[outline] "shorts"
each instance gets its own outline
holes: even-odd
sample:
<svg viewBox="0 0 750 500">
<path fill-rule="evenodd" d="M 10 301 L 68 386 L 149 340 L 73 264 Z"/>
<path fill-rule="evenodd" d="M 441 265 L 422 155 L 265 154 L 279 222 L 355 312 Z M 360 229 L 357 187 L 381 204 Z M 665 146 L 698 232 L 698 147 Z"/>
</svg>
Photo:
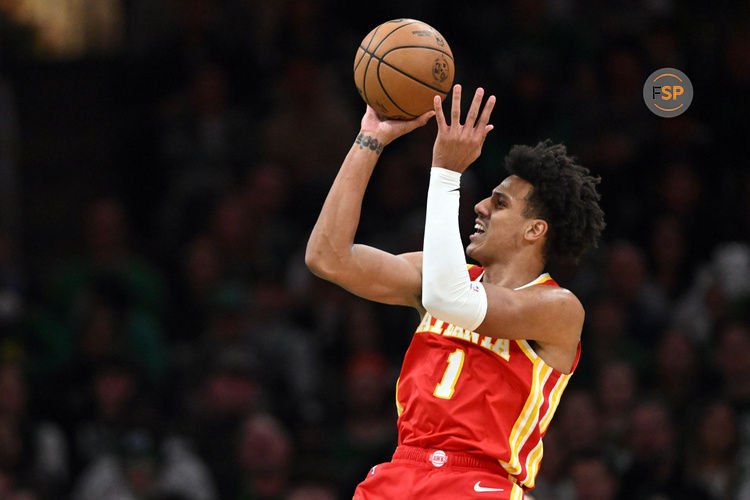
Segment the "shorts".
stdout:
<svg viewBox="0 0 750 500">
<path fill-rule="evenodd" d="M 497 462 L 480 459 L 467 453 L 399 446 L 394 454 L 392 461 L 374 466 L 363 481 L 358 485 L 354 493 L 353 500 L 418 500 L 422 499 L 437 500 L 473 499 L 500 500 L 524 500 L 524 490 L 514 482 Z"/>
</svg>

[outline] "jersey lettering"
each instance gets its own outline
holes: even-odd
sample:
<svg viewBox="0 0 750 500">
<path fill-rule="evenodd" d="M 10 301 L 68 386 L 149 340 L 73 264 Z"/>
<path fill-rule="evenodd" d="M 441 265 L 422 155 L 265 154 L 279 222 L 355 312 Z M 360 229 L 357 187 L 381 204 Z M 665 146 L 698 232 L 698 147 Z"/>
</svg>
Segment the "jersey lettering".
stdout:
<svg viewBox="0 0 750 500">
<path fill-rule="evenodd" d="M 481 335 L 476 332 L 467 330 L 449 323 L 446 323 L 433 317 L 428 313 L 426 313 L 416 331 L 417 334 L 422 333 L 429 333 L 458 339 L 478 345 L 486 349 L 491 351 L 508 362 L 510 358 L 510 341 L 507 339 L 502 339 Z"/>
</svg>

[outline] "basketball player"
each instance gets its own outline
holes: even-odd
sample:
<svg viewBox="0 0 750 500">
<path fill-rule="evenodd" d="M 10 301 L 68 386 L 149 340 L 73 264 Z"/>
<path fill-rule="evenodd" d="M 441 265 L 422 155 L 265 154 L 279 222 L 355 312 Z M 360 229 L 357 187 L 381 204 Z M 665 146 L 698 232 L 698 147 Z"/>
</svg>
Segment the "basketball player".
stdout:
<svg viewBox="0 0 750 500">
<path fill-rule="evenodd" d="M 374 466 L 354 492 L 355 500 L 490 498 L 519 500 L 533 487 L 543 454 L 542 439 L 579 358 L 584 309 L 572 292 L 558 286 L 544 269 L 552 257 L 578 256 L 595 244 L 604 225 L 596 185 L 600 181 L 566 155 L 564 146 L 542 142 L 535 147 L 515 146 L 504 161 L 509 174 L 488 196 L 475 205 L 476 223 L 464 254 L 458 221 L 460 179 L 462 172 L 478 158 L 487 134 L 493 129 L 489 121 L 496 97 L 490 96 L 482 109 L 483 89 L 477 89 L 463 125 L 461 121 L 461 86 L 453 87 L 450 124 L 445 119 L 440 98 L 436 97 L 433 110 L 412 121 L 385 121 L 369 106 L 361 122 L 361 131 L 338 172 L 307 244 L 306 265 L 316 274 L 364 298 L 388 304 L 413 306 L 423 316 L 405 356 L 396 390 L 399 442 L 391 462 Z M 423 125 L 435 115 L 438 128 L 429 180 L 423 251 L 396 255 L 353 242 L 365 189 L 381 152 L 392 140 Z M 467 266 L 465 254 L 482 265 Z"/>
</svg>

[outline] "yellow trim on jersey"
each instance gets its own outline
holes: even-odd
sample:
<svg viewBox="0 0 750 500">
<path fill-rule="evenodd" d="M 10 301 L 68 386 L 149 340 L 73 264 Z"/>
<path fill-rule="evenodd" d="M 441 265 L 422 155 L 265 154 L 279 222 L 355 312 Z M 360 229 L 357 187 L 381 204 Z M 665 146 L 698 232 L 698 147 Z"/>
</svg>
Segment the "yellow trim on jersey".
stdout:
<svg viewBox="0 0 750 500">
<path fill-rule="evenodd" d="M 395 396 L 395 404 L 396 402 L 397 415 L 400 417 L 404 410 L 404 408 L 400 403 L 398 399 L 398 385 L 400 380 L 400 376 L 396 381 Z"/>
<path fill-rule="evenodd" d="M 547 410 L 543 416 L 541 416 L 539 423 L 540 432 L 544 434 L 559 404 L 563 392 L 571 376 L 569 375 L 562 375 L 558 380 L 550 393 L 548 400 L 549 401 Z M 543 448 L 542 439 L 531 451 L 527 457 L 526 466 L 527 474 L 522 484 L 530 489 L 534 487 L 535 483 L 535 478 L 539 469 L 543 455 Z"/>
<path fill-rule="evenodd" d="M 543 454 L 543 442 L 541 439 L 538 443 L 531 451 L 527 457 L 526 464 L 526 478 L 520 483 L 530 489 L 534 487 L 535 479 Z"/>
<path fill-rule="evenodd" d="M 416 327 L 415 333 L 421 332 L 428 331 L 430 327 L 430 322 L 432 318 L 430 314 L 426 312 L 423 316 L 421 321 L 417 328 Z"/>
<path fill-rule="evenodd" d="M 539 410 L 544 401 L 544 396 L 543 389 L 544 385 L 552 373 L 553 369 L 541 361 L 541 358 L 537 358 L 534 362 L 532 383 L 529 395 L 522 410 L 511 431 L 509 441 L 509 446 L 511 454 L 509 463 L 501 460 L 501 464 L 509 474 L 515 475 L 521 473 L 521 467 L 519 455 L 522 448 L 532 433 L 538 421 L 539 414 Z"/>
<path fill-rule="evenodd" d="M 515 341 L 519 347 L 524 353 L 527 357 L 532 363 L 536 363 L 539 357 L 531 347 L 527 340 L 519 339 Z"/>
<path fill-rule="evenodd" d="M 511 492 L 510 500 L 523 500 L 524 498 L 524 491 L 518 484 L 514 483 Z"/>
<path fill-rule="evenodd" d="M 532 286 L 552 280 L 551 276 L 547 273 L 543 273 L 535 279 L 528 283 L 522 286 L 516 288 L 513 290 L 519 290 Z"/>
<path fill-rule="evenodd" d="M 563 374 L 559 378 L 551 392 L 550 392 L 548 408 L 544 416 L 541 417 L 540 422 L 540 429 L 543 434 L 546 430 L 560 402 L 563 393 L 571 377 L 571 374 Z"/>
</svg>

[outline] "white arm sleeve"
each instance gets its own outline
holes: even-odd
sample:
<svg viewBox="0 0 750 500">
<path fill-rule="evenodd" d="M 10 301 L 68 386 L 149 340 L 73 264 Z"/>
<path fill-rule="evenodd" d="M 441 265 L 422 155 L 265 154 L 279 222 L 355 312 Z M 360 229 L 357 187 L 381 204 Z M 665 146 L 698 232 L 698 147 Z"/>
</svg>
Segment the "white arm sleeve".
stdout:
<svg viewBox="0 0 750 500">
<path fill-rule="evenodd" d="M 470 330 L 477 328 L 483 321 L 487 310 L 487 298 L 483 285 L 479 282 L 471 282 L 467 267 L 458 223 L 460 174 L 443 168 L 431 167 L 427 201 L 423 253 L 422 288 L 422 304 L 432 316 L 460 327 Z"/>
</svg>

